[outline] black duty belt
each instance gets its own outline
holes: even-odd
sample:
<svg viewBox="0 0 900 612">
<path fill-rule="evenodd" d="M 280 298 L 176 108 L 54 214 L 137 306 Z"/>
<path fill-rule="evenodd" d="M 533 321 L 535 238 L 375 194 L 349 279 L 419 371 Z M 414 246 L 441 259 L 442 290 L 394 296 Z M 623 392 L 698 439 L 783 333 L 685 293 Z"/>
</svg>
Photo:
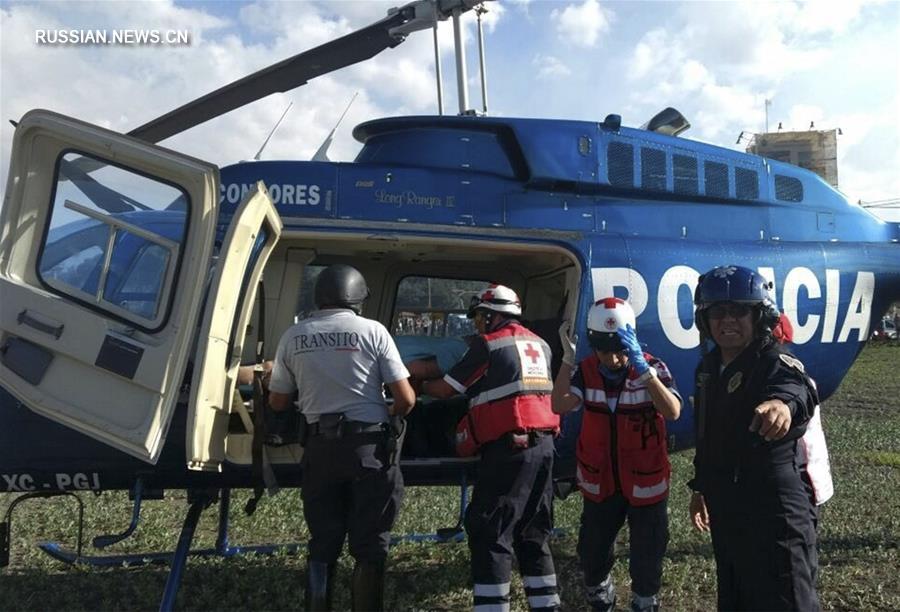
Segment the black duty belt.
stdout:
<svg viewBox="0 0 900 612">
<path fill-rule="evenodd" d="M 320 422 L 313 423 L 309 425 L 309 435 L 314 436 L 329 433 L 334 436 L 338 437 L 357 434 L 382 432 L 386 431 L 387 424 L 383 423 L 369 423 L 360 421 L 346 420 L 341 420 L 334 428 L 323 427 Z"/>
</svg>

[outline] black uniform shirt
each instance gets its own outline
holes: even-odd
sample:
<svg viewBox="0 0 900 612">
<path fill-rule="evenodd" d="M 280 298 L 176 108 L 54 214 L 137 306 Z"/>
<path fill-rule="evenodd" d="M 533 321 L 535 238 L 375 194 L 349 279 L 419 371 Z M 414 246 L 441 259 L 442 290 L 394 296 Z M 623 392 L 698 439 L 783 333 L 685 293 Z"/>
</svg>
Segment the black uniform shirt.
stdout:
<svg viewBox="0 0 900 612">
<path fill-rule="evenodd" d="M 713 480 L 723 479 L 736 480 L 743 474 L 749 476 L 765 474 L 781 465 L 792 465 L 795 459 L 796 440 L 802 436 L 818 402 L 815 390 L 800 361 L 771 340 L 753 342 L 723 370 L 719 349 L 714 350 L 704 358 L 697 370 L 695 400 L 695 430 L 696 434 L 695 477 L 690 484 L 694 490 L 702 491 Z M 749 431 L 755 408 L 769 399 L 780 399 L 788 405 L 792 418 L 789 433 L 780 440 L 767 442 L 756 432 Z"/>
</svg>

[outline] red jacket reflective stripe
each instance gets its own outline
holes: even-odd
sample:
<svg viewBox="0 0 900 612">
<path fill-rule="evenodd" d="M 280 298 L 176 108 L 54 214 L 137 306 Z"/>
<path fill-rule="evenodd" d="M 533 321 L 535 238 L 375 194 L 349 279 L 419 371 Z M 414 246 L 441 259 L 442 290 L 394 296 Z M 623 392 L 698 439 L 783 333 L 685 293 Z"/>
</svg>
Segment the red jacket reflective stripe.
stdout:
<svg viewBox="0 0 900 612">
<path fill-rule="evenodd" d="M 470 398 L 470 408 L 457 430 L 457 451 L 464 455 L 474 453 L 480 445 L 495 440 L 509 432 L 523 432 L 535 430 L 559 431 L 559 416 L 552 412 L 550 397 L 552 382 L 550 366 L 551 350 L 542 339 L 517 322 L 513 321 L 497 330 L 483 336 L 489 351 L 487 368 L 476 395 Z"/>
<path fill-rule="evenodd" d="M 664 419 L 653 405 L 651 396 L 645 385 L 637 381 L 638 376 L 630 365 L 623 385 L 619 392 L 615 412 L 610 411 L 603 377 L 599 371 L 599 361 L 595 354 L 579 363 L 584 382 L 584 406 L 582 426 L 576 449 L 578 482 L 584 496 L 599 503 L 619 490 L 633 506 L 649 505 L 665 499 L 668 493 L 671 470 L 667 452 L 667 439 Z M 644 354 L 649 363 L 656 361 L 650 354 Z"/>
</svg>

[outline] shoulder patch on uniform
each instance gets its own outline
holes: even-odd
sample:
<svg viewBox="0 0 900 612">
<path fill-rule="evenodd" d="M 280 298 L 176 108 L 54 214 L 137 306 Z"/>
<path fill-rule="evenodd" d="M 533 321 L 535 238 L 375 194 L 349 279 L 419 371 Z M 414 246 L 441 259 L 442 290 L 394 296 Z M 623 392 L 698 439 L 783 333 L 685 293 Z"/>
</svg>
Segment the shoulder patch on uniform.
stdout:
<svg viewBox="0 0 900 612">
<path fill-rule="evenodd" d="M 740 387 L 743 377 L 743 373 L 739 371 L 734 374 L 729 380 L 727 386 L 727 391 L 729 394 L 733 392 Z"/>
<path fill-rule="evenodd" d="M 785 364 L 800 371 L 800 372 L 805 373 L 805 369 L 804 366 L 800 360 L 796 358 L 786 354 L 780 354 L 779 357 Z"/>
</svg>

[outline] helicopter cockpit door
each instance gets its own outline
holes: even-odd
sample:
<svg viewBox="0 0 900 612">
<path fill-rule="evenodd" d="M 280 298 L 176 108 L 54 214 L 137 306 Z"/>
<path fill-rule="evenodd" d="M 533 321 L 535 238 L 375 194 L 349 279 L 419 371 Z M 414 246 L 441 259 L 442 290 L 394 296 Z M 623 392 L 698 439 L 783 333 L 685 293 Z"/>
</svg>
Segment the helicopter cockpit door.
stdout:
<svg viewBox="0 0 900 612">
<path fill-rule="evenodd" d="M 16 128 L 0 230 L 0 383 L 29 409 L 150 463 L 157 462 L 178 397 L 201 307 L 217 223 L 218 168 L 211 164 L 49 111 L 35 110 L 26 114 Z"/>
<path fill-rule="evenodd" d="M 188 467 L 193 470 L 219 471 L 225 456 L 225 445 L 233 395 L 241 359 L 245 334 L 253 308 L 257 287 L 268 257 L 280 237 L 282 222 L 261 181 L 247 195 L 235 214 L 221 248 L 208 298 L 196 354 L 186 433 Z"/>
</svg>

